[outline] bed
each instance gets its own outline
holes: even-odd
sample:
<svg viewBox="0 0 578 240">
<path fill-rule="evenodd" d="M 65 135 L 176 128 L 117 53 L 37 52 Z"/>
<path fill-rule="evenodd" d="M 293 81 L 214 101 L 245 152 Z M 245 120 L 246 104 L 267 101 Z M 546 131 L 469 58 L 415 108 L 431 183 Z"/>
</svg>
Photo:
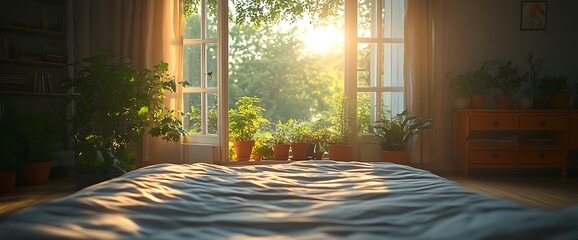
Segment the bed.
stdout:
<svg viewBox="0 0 578 240">
<path fill-rule="evenodd" d="M 262 165 L 231 167 L 206 164 L 177 165 L 173 164 L 154 165 L 130 172 L 120 177 L 83 189 L 68 197 L 29 208 L 3 218 L 0 223 L 0 239 L 58 239 L 67 238 L 90 239 L 578 239 L 578 205 L 559 211 L 553 211 L 528 207 L 504 200 L 494 199 L 465 190 L 453 182 L 426 171 L 407 166 L 388 163 L 341 162 L 318 160 L 278 165 Z"/>
</svg>

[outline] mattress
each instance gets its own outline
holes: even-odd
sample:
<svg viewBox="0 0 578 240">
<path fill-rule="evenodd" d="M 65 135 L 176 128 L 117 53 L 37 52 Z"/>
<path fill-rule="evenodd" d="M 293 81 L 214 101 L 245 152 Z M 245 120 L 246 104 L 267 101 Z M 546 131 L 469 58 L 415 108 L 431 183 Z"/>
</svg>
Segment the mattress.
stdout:
<svg viewBox="0 0 578 240">
<path fill-rule="evenodd" d="M 68 197 L 25 209 L 0 220 L 0 239 L 60 239 L 64 238 L 83 239 L 578 239 L 578 206 L 556 211 L 528 207 L 508 201 L 491 198 L 465 190 L 453 182 L 426 171 L 407 166 L 387 163 L 338 162 L 313 160 L 277 165 L 264 165 L 229 167 L 207 164 L 192 164 L 186 165 L 162 164 L 141 168 L 114 179 L 83 189 Z"/>
</svg>

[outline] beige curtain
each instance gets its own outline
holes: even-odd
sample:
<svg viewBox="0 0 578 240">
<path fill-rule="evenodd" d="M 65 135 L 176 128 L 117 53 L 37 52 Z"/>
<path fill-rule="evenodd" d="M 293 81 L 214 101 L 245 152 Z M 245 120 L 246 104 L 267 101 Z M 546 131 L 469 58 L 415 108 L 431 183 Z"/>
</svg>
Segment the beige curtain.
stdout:
<svg viewBox="0 0 578 240">
<path fill-rule="evenodd" d="M 182 61 L 182 0 L 75 0 L 74 5 L 74 24 L 75 54 L 77 62 L 81 59 L 104 49 L 124 57 L 130 58 L 137 68 L 150 68 L 162 61 L 168 62 L 170 73 L 178 79 L 182 79 L 181 73 Z M 181 162 L 180 155 L 180 143 L 168 143 L 159 138 L 144 137 L 141 148 L 142 154 L 139 158 L 140 166 L 163 162 Z M 180 110 L 180 92 L 167 96 L 166 105 Z"/>
<path fill-rule="evenodd" d="M 446 0 L 408 0 L 407 5 L 405 23 L 405 34 L 404 38 L 405 44 L 404 68 L 405 80 L 405 100 L 407 109 L 413 114 L 433 119 L 433 131 L 423 131 L 415 138 L 410 151 L 412 162 L 423 163 L 435 163 L 446 164 L 450 162 L 451 154 L 451 107 L 448 87 L 445 77 L 447 72 L 446 67 L 448 52 L 448 39 L 446 25 Z"/>
</svg>

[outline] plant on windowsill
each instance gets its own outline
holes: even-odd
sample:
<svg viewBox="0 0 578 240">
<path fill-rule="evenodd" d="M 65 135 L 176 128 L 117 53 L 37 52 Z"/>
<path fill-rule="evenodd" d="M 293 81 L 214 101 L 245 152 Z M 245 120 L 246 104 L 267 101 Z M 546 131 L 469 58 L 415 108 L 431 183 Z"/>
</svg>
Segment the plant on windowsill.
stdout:
<svg viewBox="0 0 578 240">
<path fill-rule="evenodd" d="M 260 99 L 256 97 L 243 96 L 236 101 L 236 108 L 229 109 L 228 116 L 229 114 L 229 135 L 230 139 L 233 143 L 235 151 L 235 160 L 244 161 L 250 160 L 252 151 L 255 144 L 254 137 L 259 130 L 268 123 L 268 120 L 264 118 L 262 114 L 266 109 L 255 104 L 260 103 Z"/>
<path fill-rule="evenodd" d="M 182 126 L 181 120 L 183 116 L 182 112 L 170 109 L 164 104 L 165 92 L 175 92 L 178 85 L 186 86 L 186 83 L 178 83 L 174 77 L 168 74 L 168 66 L 167 62 L 161 62 L 150 69 L 137 70 L 129 59 L 124 58 L 108 53 L 100 53 L 84 59 L 76 78 L 67 83 L 66 89 L 73 94 L 75 109 L 72 119 L 72 131 L 75 141 L 76 162 L 75 167 L 77 187 L 81 188 L 122 174 L 134 168 L 135 154 L 135 145 L 139 144 L 144 134 L 148 134 L 154 137 L 160 137 L 164 140 L 176 142 L 186 133 Z"/>
<path fill-rule="evenodd" d="M 427 119 L 417 116 L 409 116 L 408 111 L 404 110 L 403 112 L 395 115 L 388 113 L 379 120 L 373 125 L 375 134 L 379 141 L 380 146 L 382 150 L 383 161 L 391 162 L 401 164 L 406 164 L 408 161 L 407 144 L 409 140 L 421 130 L 431 129 L 432 121 L 431 119 Z"/>
<path fill-rule="evenodd" d="M 537 85 L 537 89 L 540 97 L 542 97 L 548 101 L 550 108 L 559 109 L 570 108 L 571 96 L 569 92 L 568 79 L 563 76 L 544 76 L 538 80 Z"/>
<path fill-rule="evenodd" d="M 328 143 L 330 138 L 330 133 L 329 128 L 330 124 L 325 118 L 319 118 L 311 122 L 311 130 L 312 136 L 311 141 L 314 145 L 313 159 L 319 160 L 323 158 L 323 154 L 326 152 Z"/>
<path fill-rule="evenodd" d="M 329 101 L 332 108 L 326 113 L 326 118 L 332 124 L 329 128 L 329 158 L 332 160 L 343 161 L 347 161 L 351 160 L 352 143 L 358 138 L 359 134 L 354 131 L 354 126 L 349 126 L 347 119 L 348 117 L 347 113 L 351 112 L 355 113 L 355 102 L 351 99 L 343 94 L 337 94 L 330 97 Z"/>
<path fill-rule="evenodd" d="M 473 69 L 469 71 L 464 74 L 457 75 L 452 77 L 450 73 L 447 77 L 451 78 L 449 85 L 459 96 L 468 97 L 470 104 L 469 102 L 471 108 L 483 108 L 485 100 L 485 96 L 490 88 L 490 77 L 491 62 L 486 60 L 479 69 Z"/>
<path fill-rule="evenodd" d="M 259 132 L 254 136 L 255 144 L 252 153 L 252 158 L 257 161 L 262 160 L 270 159 L 273 157 L 272 138 L 271 134 L 268 132 Z"/>
<path fill-rule="evenodd" d="M 491 79 L 491 85 L 498 89 L 501 93 L 495 95 L 496 109 L 509 109 L 511 104 L 511 97 L 514 91 L 520 88 L 524 82 L 525 77 L 521 77 L 518 72 L 518 66 L 513 66 L 511 61 L 493 61 L 489 63 L 494 66 L 492 66 Z"/>
<path fill-rule="evenodd" d="M 308 153 L 309 146 L 312 141 L 312 133 L 311 129 L 310 122 L 306 121 L 296 121 L 290 129 L 290 141 L 292 156 L 292 160 L 304 160 L 308 159 L 310 155 Z"/>
<path fill-rule="evenodd" d="M 274 126 L 274 131 L 272 134 L 273 142 L 274 160 L 289 160 L 289 150 L 291 146 L 290 143 L 290 136 L 291 130 L 295 124 L 295 120 L 291 119 L 284 123 L 279 120 Z"/>
</svg>

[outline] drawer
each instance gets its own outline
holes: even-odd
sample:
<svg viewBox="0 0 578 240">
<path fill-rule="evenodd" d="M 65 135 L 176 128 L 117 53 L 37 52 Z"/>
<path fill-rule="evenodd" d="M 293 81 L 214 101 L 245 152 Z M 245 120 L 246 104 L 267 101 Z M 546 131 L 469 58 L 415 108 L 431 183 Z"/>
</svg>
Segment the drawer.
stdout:
<svg viewBox="0 0 578 240">
<path fill-rule="evenodd" d="M 512 164 L 516 162 L 517 156 L 517 151 L 512 151 L 507 150 L 503 151 L 471 151 L 468 153 L 469 159 L 469 163 L 474 164 L 491 164 L 489 163 L 498 164 Z"/>
<path fill-rule="evenodd" d="M 574 113 L 570 115 L 570 125 L 569 123 L 570 129 L 568 137 L 568 146 L 569 148 L 574 150 L 578 150 L 578 113 Z"/>
<path fill-rule="evenodd" d="M 566 130 L 568 127 L 568 115 L 525 115 L 520 117 L 520 130 Z"/>
<path fill-rule="evenodd" d="M 564 162 L 567 157 L 566 151 L 537 151 L 534 150 L 530 151 L 521 151 L 519 154 L 519 158 L 518 163 L 526 163 L 533 164 L 531 163 L 542 164 L 559 164 Z"/>
<path fill-rule="evenodd" d="M 470 115 L 470 130 L 518 130 L 518 116 L 514 115 L 490 114 L 486 115 Z"/>
</svg>

